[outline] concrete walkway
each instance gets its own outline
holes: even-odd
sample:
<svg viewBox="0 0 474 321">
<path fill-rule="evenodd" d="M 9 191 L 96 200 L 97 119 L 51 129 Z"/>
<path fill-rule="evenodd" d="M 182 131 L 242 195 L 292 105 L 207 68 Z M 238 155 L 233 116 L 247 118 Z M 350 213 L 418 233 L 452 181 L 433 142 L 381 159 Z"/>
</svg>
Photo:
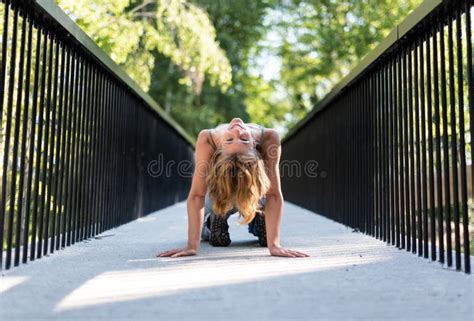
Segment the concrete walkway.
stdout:
<svg viewBox="0 0 474 321">
<path fill-rule="evenodd" d="M 104 237 L 82 242 L 34 262 L 3 272 L 0 281 L 0 320 L 7 320 L 281 320 L 471 320 L 474 314 L 473 301 L 474 280 L 472 276 L 442 267 L 439 263 L 431 262 L 367 236 L 289 203 L 285 203 L 282 231 L 282 245 L 310 253 L 310 258 L 282 258 L 269 256 L 268 250 L 258 246 L 257 239 L 236 223 L 237 214 L 230 218 L 232 245 L 227 248 L 214 248 L 203 242 L 198 256 L 178 258 L 155 258 L 157 252 L 184 245 L 187 234 L 187 218 L 185 201 L 100 235 Z"/>
</svg>

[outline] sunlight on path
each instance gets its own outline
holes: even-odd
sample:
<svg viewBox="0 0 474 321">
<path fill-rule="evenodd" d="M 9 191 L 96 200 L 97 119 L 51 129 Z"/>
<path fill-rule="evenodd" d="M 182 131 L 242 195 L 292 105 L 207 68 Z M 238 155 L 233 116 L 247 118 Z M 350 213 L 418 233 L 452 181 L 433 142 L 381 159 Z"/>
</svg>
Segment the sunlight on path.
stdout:
<svg viewBox="0 0 474 321">
<path fill-rule="evenodd" d="M 311 254 L 309 258 L 283 258 L 270 256 L 267 249 L 259 246 L 256 237 L 248 233 L 246 226 L 238 226 L 236 214 L 230 218 L 231 245 L 227 248 L 214 248 L 204 241 L 197 256 L 174 258 L 156 258 L 155 254 L 164 250 L 185 245 L 187 232 L 186 203 L 182 202 L 104 233 L 105 237 L 82 242 L 34 262 L 3 272 L 0 282 L 0 320 L 157 320 L 208 320 L 311 320 L 318 319 L 341 320 L 353 319 L 360 320 L 468 320 L 473 313 L 473 277 L 418 257 L 348 228 L 290 203 L 286 202 L 281 230 L 282 246 Z"/>
</svg>

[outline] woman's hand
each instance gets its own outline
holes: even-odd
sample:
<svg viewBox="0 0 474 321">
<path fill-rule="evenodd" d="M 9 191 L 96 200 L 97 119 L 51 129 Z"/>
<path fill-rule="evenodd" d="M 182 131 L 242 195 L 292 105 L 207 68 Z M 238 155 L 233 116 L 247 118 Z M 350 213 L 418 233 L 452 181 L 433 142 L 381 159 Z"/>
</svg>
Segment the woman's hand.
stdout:
<svg viewBox="0 0 474 321">
<path fill-rule="evenodd" d="M 294 250 L 285 249 L 281 247 L 277 246 L 273 246 L 275 247 L 269 248 L 270 253 L 272 256 L 291 257 L 309 257 L 309 255 L 305 253 Z"/>
<path fill-rule="evenodd" d="M 178 248 L 159 253 L 155 256 L 158 257 L 175 257 L 188 256 L 192 256 L 197 254 L 197 250 L 189 248 L 185 247 L 187 248 Z"/>
</svg>

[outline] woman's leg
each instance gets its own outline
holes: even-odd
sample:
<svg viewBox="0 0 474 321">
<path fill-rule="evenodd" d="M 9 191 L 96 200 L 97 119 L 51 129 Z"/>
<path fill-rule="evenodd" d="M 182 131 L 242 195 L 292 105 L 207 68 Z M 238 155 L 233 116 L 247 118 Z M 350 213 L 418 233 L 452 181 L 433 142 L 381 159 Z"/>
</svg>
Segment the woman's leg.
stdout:
<svg viewBox="0 0 474 321">
<path fill-rule="evenodd" d="M 210 216 L 212 212 L 212 209 L 208 193 L 206 193 L 205 198 L 204 217 L 204 222 L 201 235 L 201 240 L 205 241 L 209 241 L 210 233 Z"/>
<path fill-rule="evenodd" d="M 266 198 L 267 197 L 263 196 L 260 201 L 260 202 L 262 206 L 262 212 L 258 212 L 254 218 L 248 225 L 248 231 L 255 236 L 257 236 L 259 240 L 259 244 L 262 246 L 267 246 L 266 235 L 266 226 L 265 222 L 264 213 L 266 202 Z"/>
<path fill-rule="evenodd" d="M 225 246 L 229 245 L 231 241 L 228 230 L 229 228 L 227 221 L 230 216 L 231 215 L 237 212 L 236 208 L 231 209 L 225 216 L 215 214 L 212 209 L 212 202 L 207 192 L 205 198 L 204 222 L 201 237 L 201 239 L 205 241 L 209 241 L 211 245 L 216 246 Z"/>
</svg>

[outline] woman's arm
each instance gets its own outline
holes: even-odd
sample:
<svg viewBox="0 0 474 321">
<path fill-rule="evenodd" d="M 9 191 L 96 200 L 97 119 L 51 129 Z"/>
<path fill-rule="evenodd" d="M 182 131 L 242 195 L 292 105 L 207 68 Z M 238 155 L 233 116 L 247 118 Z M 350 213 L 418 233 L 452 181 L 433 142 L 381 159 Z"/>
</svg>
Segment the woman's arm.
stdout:
<svg viewBox="0 0 474 321">
<path fill-rule="evenodd" d="M 268 129 L 264 140 L 265 142 L 263 148 L 264 152 L 262 157 L 264 161 L 267 174 L 270 180 L 270 188 L 266 193 L 265 216 L 268 249 L 269 249 L 271 255 L 277 256 L 296 257 L 305 257 L 310 255 L 297 251 L 284 249 L 280 246 L 280 228 L 284 201 L 281 189 L 279 165 L 281 154 L 281 144 L 279 135 L 277 131 L 273 129 Z"/>
<path fill-rule="evenodd" d="M 156 256 L 168 256 L 175 257 L 180 256 L 195 255 L 199 249 L 204 217 L 204 201 L 207 188 L 206 183 L 206 178 L 209 168 L 209 162 L 212 155 L 212 147 L 207 143 L 208 136 L 207 129 L 200 132 L 197 139 L 195 153 L 195 168 L 192 180 L 191 188 L 187 200 L 188 224 L 188 239 L 186 247 L 174 249 L 160 253 Z"/>
</svg>

